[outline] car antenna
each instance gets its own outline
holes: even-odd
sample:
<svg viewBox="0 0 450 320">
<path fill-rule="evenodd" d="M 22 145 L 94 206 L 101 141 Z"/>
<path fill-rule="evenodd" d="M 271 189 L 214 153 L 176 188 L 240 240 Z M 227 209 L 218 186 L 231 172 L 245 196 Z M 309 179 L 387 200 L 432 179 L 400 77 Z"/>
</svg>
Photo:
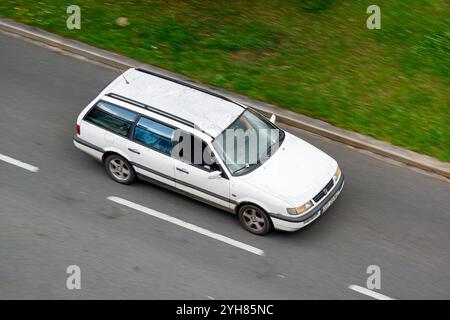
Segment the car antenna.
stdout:
<svg viewBox="0 0 450 320">
<path fill-rule="evenodd" d="M 128 83 L 129 85 L 129 82 L 126 78 L 122 72 L 122 77 L 123 77 L 127 85 Z"/>
</svg>

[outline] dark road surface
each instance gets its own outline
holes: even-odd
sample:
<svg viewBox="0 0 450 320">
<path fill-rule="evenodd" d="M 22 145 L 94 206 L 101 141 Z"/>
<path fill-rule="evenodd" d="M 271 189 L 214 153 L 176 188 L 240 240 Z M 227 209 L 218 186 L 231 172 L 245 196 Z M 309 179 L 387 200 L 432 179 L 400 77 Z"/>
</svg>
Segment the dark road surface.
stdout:
<svg viewBox="0 0 450 320">
<path fill-rule="evenodd" d="M 142 182 L 129 186 L 120 185 L 108 178 L 101 165 L 75 148 L 72 143 L 76 118 L 79 113 L 118 72 L 38 46 L 0 33 L 0 154 L 34 165 L 41 170 L 34 173 L 0 160 L 0 299 L 92 299 L 96 298 L 173 299 L 372 299 L 347 287 L 354 284 L 366 287 L 366 267 L 377 264 L 381 269 L 381 288 L 378 292 L 396 299 L 450 299 L 450 183 L 382 160 L 337 143 L 327 141 L 292 128 L 286 129 L 322 149 L 337 160 L 346 175 L 346 184 L 341 196 L 325 215 L 306 228 L 295 233 L 274 232 L 265 237 L 254 236 L 241 228 L 234 216 L 164 189 Z M 259 256 L 109 201 L 108 196 L 118 196 L 220 234 L 264 250 L 266 256 Z M 77 264 L 81 269 L 81 290 L 67 290 L 66 285 L 66 267 Z"/>
</svg>

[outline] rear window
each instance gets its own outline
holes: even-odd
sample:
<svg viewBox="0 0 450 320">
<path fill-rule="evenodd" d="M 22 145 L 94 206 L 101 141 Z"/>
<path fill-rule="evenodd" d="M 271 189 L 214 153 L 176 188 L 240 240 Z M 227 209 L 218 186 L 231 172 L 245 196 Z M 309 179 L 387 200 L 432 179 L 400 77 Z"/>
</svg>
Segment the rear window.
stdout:
<svg viewBox="0 0 450 320">
<path fill-rule="evenodd" d="M 133 122 L 137 119 L 137 113 L 130 111 L 112 104 L 104 101 L 100 101 L 86 116 L 84 119 L 85 120 L 92 123 L 111 131 L 122 136 L 128 136 L 128 134 Z"/>
</svg>

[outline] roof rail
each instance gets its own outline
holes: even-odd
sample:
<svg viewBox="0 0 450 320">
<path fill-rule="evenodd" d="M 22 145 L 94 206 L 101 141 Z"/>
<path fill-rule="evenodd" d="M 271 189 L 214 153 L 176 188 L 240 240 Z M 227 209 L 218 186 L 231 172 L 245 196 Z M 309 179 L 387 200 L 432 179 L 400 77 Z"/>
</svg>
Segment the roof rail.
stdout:
<svg viewBox="0 0 450 320">
<path fill-rule="evenodd" d="M 219 98 L 235 104 L 243 108 L 246 108 L 241 104 L 236 102 L 229 98 L 225 96 L 209 90 L 195 85 L 191 83 L 184 81 L 176 79 L 157 73 L 141 68 L 135 68 L 135 70 L 152 75 L 181 85 L 186 86 L 191 88 L 208 94 Z"/>
<path fill-rule="evenodd" d="M 118 100 L 129 103 L 138 107 L 151 111 L 155 113 L 166 117 L 191 127 L 195 127 L 194 123 L 164 111 L 132 99 L 113 93 L 108 93 L 107 96 L 109 96 Z"/>
</svg>

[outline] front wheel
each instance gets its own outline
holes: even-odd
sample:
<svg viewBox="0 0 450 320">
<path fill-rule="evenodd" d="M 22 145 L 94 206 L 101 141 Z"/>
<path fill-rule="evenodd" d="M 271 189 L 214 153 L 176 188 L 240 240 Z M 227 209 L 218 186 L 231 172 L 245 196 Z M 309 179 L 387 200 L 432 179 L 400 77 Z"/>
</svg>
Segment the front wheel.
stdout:
<svg viewBox="0 0 450 320">
<path fill-rule="evenodd" d="M 245 205 L 240 208 L 238 213 L 238 217 L 241 224 L 245 229 L 254 234 L 261 235 L 265 235 L 271 230 L 272 226 L 271 221 L 267 214 L 263 210 L 256 206 L 252 205 Z"/>
<path fill-rule="evenodd" d="M 117 154 L 112 154 L 105 158 L 104 162 L 105 168 L 109 176 L 114 180 L 119 183 L 124 184 L 130 184 L 134 182 L 136 178 L 136 175 L 130 163 L 124 158 Z"/>
</svg>

